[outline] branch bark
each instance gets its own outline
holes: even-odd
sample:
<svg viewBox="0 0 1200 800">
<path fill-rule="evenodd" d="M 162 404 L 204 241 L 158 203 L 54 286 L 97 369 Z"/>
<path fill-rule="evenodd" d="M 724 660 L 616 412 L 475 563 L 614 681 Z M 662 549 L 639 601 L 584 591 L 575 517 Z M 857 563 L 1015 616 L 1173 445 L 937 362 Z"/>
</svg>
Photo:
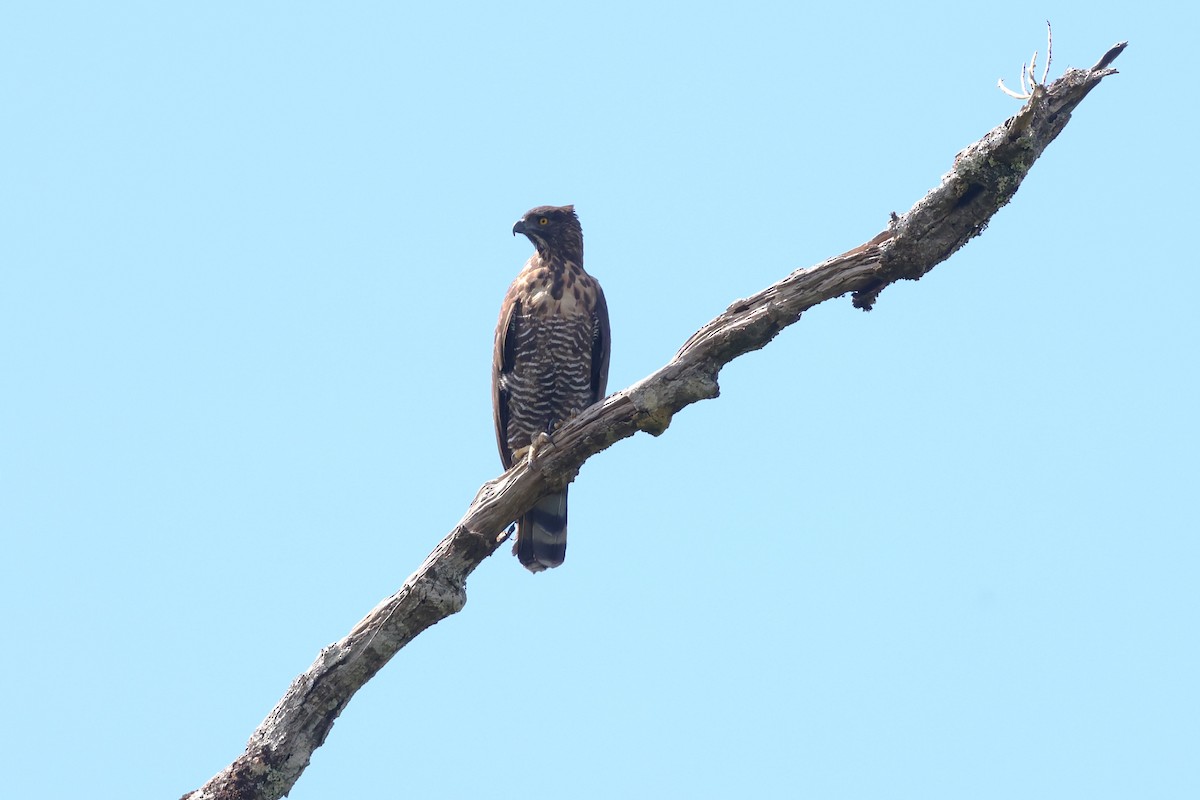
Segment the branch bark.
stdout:
<svg viewBox="0 0 1200 800">
<path fill-rule="evenodd" d="M 544 494 L 571 482 L 586 459 L 641 430 L 657 436 L 666 430 L 675 414 L 693 402 L 718 396 L 718 371 L 736 357 L 764 346 L 814 304 L 850 293 L 855 307 L 869 311 L 885 287 L 901 279 L 917 280 L 983 230 L 993 215 L 1011 199 L 1033 163 L 1066 125 L 1073 110 L 1102 79 L 1117 72 L 1109 66 L 1127 44 L 1119 42 L 1088 70 L 1071 70 L 1048 86 L 1038 86 L 1018 113 L 958 154 L 943 181 L 902 216 L 892 215 L 888 228 L 862 245 L 815 266 L 798 270 L 753 296 L 736 302 L 689 338 L 668 365 L 583 412 L 559 430 L 550 443 L 500 477 L 483 485 L 462 519 L 395 594 L 381 602 L 341 640 L 323 649 L 251 736 L 244 754 L 185 799 L 274 800 L 289 792 L 353 695 L 404 646 L 428 627 L 464 608 L 466 577 L 504 542 L 508 526 Z"/>
</svg>

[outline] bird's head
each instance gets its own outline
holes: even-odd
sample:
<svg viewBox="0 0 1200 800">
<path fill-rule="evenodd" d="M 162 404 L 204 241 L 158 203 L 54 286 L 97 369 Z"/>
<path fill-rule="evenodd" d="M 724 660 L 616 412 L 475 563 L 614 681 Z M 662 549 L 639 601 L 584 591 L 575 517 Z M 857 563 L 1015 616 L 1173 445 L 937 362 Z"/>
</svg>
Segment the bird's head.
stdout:
<svg viewBox="0 0 1200 800">
<path fill-rule="evenodd" d="M 582 258 L 582 234 L 580 224 L 573 205 L 561 206 L 540 206 L 528 211 L 512 228 L 513 235 L 524 234 L 534 245 L 541 254 L 557 253 Z"/>
</svg>

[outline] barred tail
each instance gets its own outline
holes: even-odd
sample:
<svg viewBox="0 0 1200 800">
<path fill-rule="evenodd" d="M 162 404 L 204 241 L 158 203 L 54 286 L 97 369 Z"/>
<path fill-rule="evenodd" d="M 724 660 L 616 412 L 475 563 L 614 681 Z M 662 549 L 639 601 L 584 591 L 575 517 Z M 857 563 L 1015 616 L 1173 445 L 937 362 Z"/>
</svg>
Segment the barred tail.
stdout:
<svg viewBox="0 0 1200 800">
<path fill-rule="evenodd" d="M 534 573 L 561 565 L 565 558 L 567 531 L 567 490 L 540 499 L 519 521 L 515 551 L 521 564 Z"/>
</svg>

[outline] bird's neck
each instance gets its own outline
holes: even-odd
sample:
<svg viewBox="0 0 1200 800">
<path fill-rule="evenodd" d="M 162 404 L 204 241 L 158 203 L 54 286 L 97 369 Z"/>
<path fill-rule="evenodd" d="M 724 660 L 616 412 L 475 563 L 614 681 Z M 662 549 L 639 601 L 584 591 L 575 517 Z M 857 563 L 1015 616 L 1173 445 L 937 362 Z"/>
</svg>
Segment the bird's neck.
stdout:
<svg viewBox="0 0 1200 800">
<path fill-rule="evenodd" d="M 540 265 L 556 271 L 566 270 L 570 265 L 583 270 L 583 255 L 582 251 L 542 249 L 538 248 L 537 255 Z"/>
</svg>

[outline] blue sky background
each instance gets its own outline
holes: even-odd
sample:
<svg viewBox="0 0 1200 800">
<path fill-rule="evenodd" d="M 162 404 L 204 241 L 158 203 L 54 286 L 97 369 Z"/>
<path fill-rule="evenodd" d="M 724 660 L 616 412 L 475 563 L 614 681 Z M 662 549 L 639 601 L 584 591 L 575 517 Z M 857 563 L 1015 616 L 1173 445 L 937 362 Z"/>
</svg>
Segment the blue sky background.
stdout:
<svg viewBox="0 0 1200 800">
<path fill-rule="evenodd" d="M 937 183 L 956 153 L 1020 107 L 1000 92 L 1055 23 L 1055 68 L 1090 65 L 1118 39 L 1132 44 L 984 235 L 921 281 L 889 288 L 870 315 L 832 301 L 722 373 L 722 397 L 685 410 L 661 439 L 638 435 L 591 460 L 572 491 L 571 552 L 563 569 L 533 578 L 504 551 L 473 574 L 466 609 L 418 638 L 352 701 L 290 797 L 450 797 L 1179 798 L 1200 796 L 1197 485 L 1196 99 L 1190 68 L 1197 12 L 1126 3 L 1021 5 L 717 3 L 662 4 L 126 3 L 9 3 L 0 18 L 0 527 L 6 721 L 0 755 L 10 796 L 179 797 L 228 764 L 297 674 L 406 578 L 463 513 L 481 483 L 499 474 L 488 396 L 491 342 L 501 296 L 531 249 L 509 227 L 531 205 L 576 203 L 584 227 L 588 268 L 604 283 L 613 319 L 612 391 L 653 372 L 706 319 L 786 274 L 863 242 Z"/>
</svg>

